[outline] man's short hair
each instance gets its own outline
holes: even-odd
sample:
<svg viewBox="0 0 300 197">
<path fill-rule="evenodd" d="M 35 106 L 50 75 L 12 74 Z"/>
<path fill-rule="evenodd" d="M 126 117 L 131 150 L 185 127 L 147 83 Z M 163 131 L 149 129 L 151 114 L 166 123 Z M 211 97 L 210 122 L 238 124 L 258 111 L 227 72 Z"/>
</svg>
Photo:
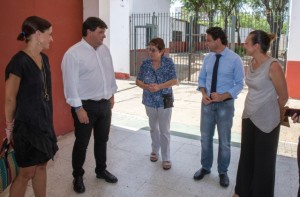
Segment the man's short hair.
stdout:
<svg viewBox="0 0 300 197">
<path fill-rule="evenodd" d="M 87 30 L 89 30 L 93 32 L 94 31 L 98 28 L 96 27 L 107 29 L 107 27 L 106 23 L 99 18 L 97 17 L 88 17 L 84 22 L 82 28 L 82 35 L 83 37 L 87 36 Z"/>
<path fill-rule="evenodd" d="M 226 46 L 228 43 L 227 37 L 225 33 L 222 29 L 223 28 L 217 27 L 210 27 L 210 28 L 206 30 L 206 33 L 212 36 L 213 40 L 218 40 L 216 39 L 220 38 L 222 44 Z"/>
</svg>

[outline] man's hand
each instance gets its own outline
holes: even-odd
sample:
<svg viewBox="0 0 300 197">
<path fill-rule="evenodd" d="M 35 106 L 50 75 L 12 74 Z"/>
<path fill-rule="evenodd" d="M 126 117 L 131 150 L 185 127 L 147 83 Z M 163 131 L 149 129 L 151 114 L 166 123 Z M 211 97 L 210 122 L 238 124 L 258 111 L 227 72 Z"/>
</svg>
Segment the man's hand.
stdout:
<svg viewBox="0 0 300 197">
<path fill-rule="evenodd" d="M 202 94 L 202 100 L 203 104 L 207 105 L 211 103 L 212 102 L 211 98 L 207 95 L 205 88 L 201 87 L 198 87 L 197 91 L 198 89 Z"/>
<path fill-rule="evenodd" d="M 84 109 L 83 107 L 79 109 L 76 113 L 80 123 L 87 124 L 89 124 L 89 119 L 87 113 Z"/>
<path fill-rule="evenodd" d="M 212 102 L 220 102 L 224 100 L 222 95 L 216 92 L 212 92 L 214 93 L 210 93 L 212 94 L 210 95 L 212 100 Z"/>
<path fill-rule="evenodd" d="M 114 103 L 114 95 L 108 100 L 110 101 L 111 109 L 113 109 L 115 101 Z"/>
<path fill-rule="evenodd" d="M 213 102 L 210 97 L 206 94 L 203 94 L 202 98 L 202 102 L 206 105 L 211 104 L 209 103 Z"/>
<path fill-rule="evenodd" d="M 210 95 L 213 103 L 214 102 L 221 102 L 232 97 L 231 96 L 229 93 L 218 94 L 220 93 L 214 92 Z"/>
</svg>

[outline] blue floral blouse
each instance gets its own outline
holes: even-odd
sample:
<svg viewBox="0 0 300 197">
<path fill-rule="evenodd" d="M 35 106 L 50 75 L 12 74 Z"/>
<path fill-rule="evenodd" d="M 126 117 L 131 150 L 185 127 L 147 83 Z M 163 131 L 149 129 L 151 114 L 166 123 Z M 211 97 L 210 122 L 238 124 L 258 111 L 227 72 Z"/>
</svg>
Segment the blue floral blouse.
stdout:
<svg viewBox="0 0 300 197">
<path fill-rule="evenodd" d="M 164 83 L 170 80 L 177 79 L 176 70 L 175 71 L 175 66 L 172 59 L 164 56 L 162 56 L 161 60 L 161 64 L 159 68 L 155 71 L 152 64 L 152 60 L 148 59 L 144 60 L 140 68 L 137 78 L 139 80 L 146 84 L 154 84 L 152 83 L 160 84 Z M 168 94 L 172 93 L 172 88 L 170 87 L 171 88 L 166 88 L 161 90 L 154 93 L 152 93 L 148 90 L 144 89 L 143 92 L 143 98 L 142 103 L 148 107 L 159 108 L 164 106 L 162 94 Z"/>
</svg>

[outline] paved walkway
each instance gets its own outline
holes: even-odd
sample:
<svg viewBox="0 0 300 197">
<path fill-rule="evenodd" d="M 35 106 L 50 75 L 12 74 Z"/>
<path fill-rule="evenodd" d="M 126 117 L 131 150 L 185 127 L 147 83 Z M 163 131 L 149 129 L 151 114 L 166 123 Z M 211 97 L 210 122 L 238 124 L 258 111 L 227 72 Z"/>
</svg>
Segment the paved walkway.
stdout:
<svg viewBox="0 0 300 197">
<path fill-rule="evenodd" d="M 194 181 L 192 177 L 194 173 L 200 166 L 200 141 L 176 136 L 172 136 L 171 145 L 171 150 L 172 168 L 168 171 L 162 170 L 161 159 L 154 163 L 149 161 L 149 154 L 151 150 L 151 142 L 149 132 L 142 129 L 134 130 L 116 126 L 112 126 L 108 148 L 108 170 L 115 174 L 118 178 L 119 182 L 115 184 L 107 183 L 103 180 L 96 179 L 94 171 L 95 165 L 93 154 L 93 141 L 92 139 L 88 148 L 86 161 L 84 167 L 86 172 L 84 176 L 84 181 L 86 188 L 86 193 L 78 195 L 72 189 L 72 178 L 71 155 L 74 139 L 73 132 L 59 138 L 59 144 L 60 150 L 56 155 L 54 161 L 50 161 L 48 165 L 48 174 L 47 197 L 71 197 L 75 196 L 86 197 L 154 197 L 231 197 L 233 193 L 240 149 L 237 147 L 232 147 L 232 156 L 228 174 L 230 178 L 230 186 L 227 188 L 220 187 L 216 163 L 212 166 L 212 173 L 208 175 L 201 181 Z M 295 197 L 297 190 L 297 167 L 295 158 L 278 155 L 277 160 L 275 197 Z M 33 191 L 30 183 L 27 190 L 26 197 L 34 197 Z M 217 149 L 216 143 L 214 146 L 214 161 L 216 161 Z M 8 197 L 8 191 L 6 191 L 0 196 Z"/>
<path fill-rule="evenodd" d="M 200 121 L 201 97 L 202 97 L 200 93 L 196 91 L 196 84 L 181 84 L 178 86 L 174 86 L 174 93 L 175 101 L 172 116 L 171 129 L 174 133 L 172 134 L 194 139 L 199 139 L 200 133 L 200 127 L 199 129 Z M 142 128 L 148 130 L 148 120 L 145 111 L 144 105 L 141 104 L 142 96 L 142 89 L 136 86 L 134 79 L 130 80 L 117 80 L 118 88 L 118 92 L 115 96 L 115 101 L 116 103 L 114 109 L 113 124 L 122 127 L 137 130 Z M 278 154 L 296 158 L 296 150 L 298 141 L 298 137 L 300 134 L 300 124 L 294 124 L 290 121 L 291 128 L 281 126 L 280 140 L 279 145 Z M 232 131 L 232 141 L 234 145 L 239 146 L 241 135 L 241 118 L 245 99 L 247 92 L 246 86 L 235 101 L 235 113 Z M 290 107 L 300 108 L 300 100 L 290 99 L 287 104 Z M 217 137 L 217 131 L 216 133 L 216 139 Z"/>
<path fill-rule="evenodd" d="M 133 81 L 118 80 L 119 92 L 115 95 L 116 103 L 113 112 L 113 118 L 110 139 L 108 145 L 108 170 L 118 177 L 119 182 L 115 184 L 110 184 L 96 178 L 94 172 L 95 164 L 93 156 L 93 140 L 91 139 L 84 168 L 86 172 L 84 176 L 84 180 L 86 187 L 86 193 L 78 195 L 72 190 L 72 178 L 71 155 L 75 135 L 71 133 L 59 137 L 59 145 L 60 149 L 56 155 L 54 161 L 50 161 L 48 165 L 47 197 L 67 197 L 71 196 L 92 197 L 140 197 L 144 196 L 171 197 L 231 197 L 233 193 L 239 156 L 240 122 L 241 112 L 243 108 L 243 102 L 247 90 L 245 88 L 236 103 L 236 113 L 234 122 L 232 155 L 228 173 L 230 178 L 230 185 L 227 189 L 220 187 L 216 164 L 215 162 L 212 168 L 212 173 L 199 182 L 192 179 L 194 172 L 200 168 L 200 158 L 199 123 L 200 105 L 201 95 L 195 91 L 196 86 L 188 85 L 182 85 L 174 87 L 175 97 L 175 105 L 172 118 L 171 156 L 173 167 L 168 171 L 162 170 L 161 159 L 154 163 L 149 161 L 149 154 L 151 150 L 151 141 L 148 129 L 147 119 L 144 108 L 141 103 L 141 89 L 137 88 Z M 299 126 L 292 125 L 290 129 L 282 128 L 279 154 L 277 158 L 275 197 L 296 197 L 298 182 L 298 171 L 295 156 L 295 146 L 299 132 Z M 25 197 L 34 197 L 31 183 Z M 214 162 L 217 156 L 217 143 L 214 143 Z M 291 100 L 290 105 L 297 106 L 299 101 Z M 8 197 L 8 190 L 0 196 Z"/>
</svg>

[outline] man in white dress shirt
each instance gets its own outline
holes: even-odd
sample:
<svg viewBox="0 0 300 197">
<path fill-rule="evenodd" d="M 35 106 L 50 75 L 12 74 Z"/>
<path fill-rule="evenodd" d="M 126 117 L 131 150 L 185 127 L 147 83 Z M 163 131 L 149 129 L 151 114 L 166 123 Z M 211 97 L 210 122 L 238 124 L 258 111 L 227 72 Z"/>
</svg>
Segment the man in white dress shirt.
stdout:
<svg viewBox="0 0 300 197">
<path fill-rule="evenodd" d="M 82 40 L 68 49 L 63 58 L 62 63 L 62 67 L 64 90 L 66 101 L 71 107 L 72 116 L 74 120 L 75 132 L 75 140 L 72 155 L 73 179 L 73 188 L 75 192 L 80 193 L 85 192 L 85 187 L 83 181 L 84 170 L 83 165 L 85 161 L 87 149 L 92 131 L 94 131 L 94 154 L 96 162 L 95 174 L 97 178 L 104 179 L 110 183 L 115 183 L 119 180 L 116 177 L 106 170 L 106 152 L 111 122 L 112 109 L 114 105 L 114 93 L 116 93 L 117 89 L 113 66 L 112 59 L 109 49 L 103 43 L 107 26 L 102 20 L 96 17 L 89 17 L 84 22 L 82 28 Z"/>
</svg>

